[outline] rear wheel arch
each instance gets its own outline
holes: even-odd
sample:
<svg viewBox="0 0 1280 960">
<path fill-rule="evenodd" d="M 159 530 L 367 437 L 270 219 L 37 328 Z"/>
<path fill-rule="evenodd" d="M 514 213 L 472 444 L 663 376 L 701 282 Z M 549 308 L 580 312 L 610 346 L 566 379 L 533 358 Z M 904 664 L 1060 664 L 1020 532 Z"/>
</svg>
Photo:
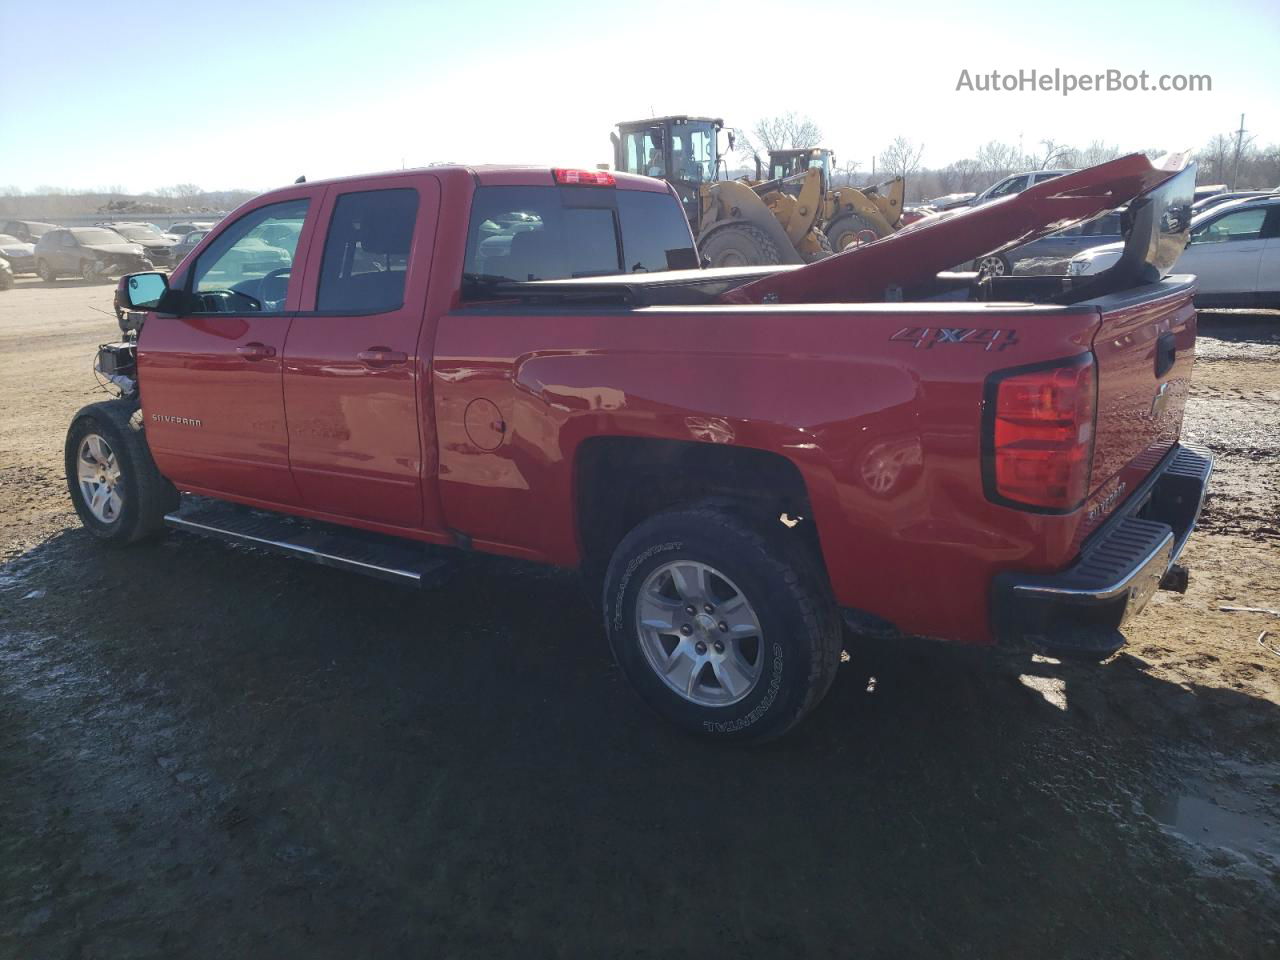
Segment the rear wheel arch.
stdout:
<svg viewBox="0 0 1280 960">
<path fill-rule="evenodd" d="M 591 583 L 598 582 L 615 548 L 630 531 L 650 517 L 669 510 L 696 505 L 711 506 L 737 516 L 766 535 L 800 546 L 818 568 L 824 566 L 804 475 L 795 463 L 779 453 L 753 448 L 710 443 L 649 438 L 591 437 L 579 445 L 575 459 L 573 504 L 582 568 Z M 790 527 L 781 521 L 784 513 L 795 523 Z"/>
</svg>

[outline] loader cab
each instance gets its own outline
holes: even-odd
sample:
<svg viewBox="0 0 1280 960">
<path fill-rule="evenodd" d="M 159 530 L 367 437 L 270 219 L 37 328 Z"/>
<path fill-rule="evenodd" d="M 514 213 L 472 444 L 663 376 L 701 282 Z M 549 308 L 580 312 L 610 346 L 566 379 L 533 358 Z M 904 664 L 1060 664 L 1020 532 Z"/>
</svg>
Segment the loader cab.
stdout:
<svg viewBox="0 0 1280 960">
<path fill-rule="evenodd" d="M 612 137 L 614 148 L 614 167 L 620 171 L 664 179 L 675 188 L 696 231 L 700 210 L 699 191 L 702 185 L 718 179 L 720 161 L 719 136 L 724 124 L 720 118 L 691 117 L 680 115 L 620 123 Z"/>
<path fill-rule="evenodd" d="M 825 196 L 831 186 L 831 176 L 835 161 L 833 151 L 825 148 L 801 148 L 770 150 L 769 180 L 777 180 L 801 174 L 814 167 L 819 168 L 822 174 L 822 191 Z"/>
</svg>

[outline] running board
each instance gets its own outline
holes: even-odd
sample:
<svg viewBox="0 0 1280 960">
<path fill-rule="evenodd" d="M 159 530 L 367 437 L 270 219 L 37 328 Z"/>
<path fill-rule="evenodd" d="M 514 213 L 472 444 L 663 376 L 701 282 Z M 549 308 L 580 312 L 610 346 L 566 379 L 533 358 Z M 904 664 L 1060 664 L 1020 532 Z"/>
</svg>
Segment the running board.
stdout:
<svg viewBox="0 0 1280 960">
<path fill-rule="evenodd" d="M 227 502 L 187 495 L 179 509 L 165 516 L 165 522 L 176 529 L 287 555 L 322 565 L 356 572 L 390 581 L 415 585 L 433 585 L 441 581 L 452 564 L 452 557 L 439 555 L 448 549 L 389 536 L 287 515 L 258 510 Z"/>
</svg>

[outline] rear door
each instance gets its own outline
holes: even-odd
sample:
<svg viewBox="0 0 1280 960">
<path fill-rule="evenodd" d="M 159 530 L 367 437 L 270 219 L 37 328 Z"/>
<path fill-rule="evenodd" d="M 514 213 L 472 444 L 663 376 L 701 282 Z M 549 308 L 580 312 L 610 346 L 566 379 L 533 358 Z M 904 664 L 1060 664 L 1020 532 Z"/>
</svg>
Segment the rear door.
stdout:
<svg viewBox="0 0 1280 960">
<path fill-rule="evenodd" d="M 1201 295 L 1251 293 L 1256 290 L 1259 270 L 1266 241 L 1264 231 L 1269 207 L 1253 207 L 1230 211 L 1198 227 L 1192 232 L 1188 246 L 1176 264 L 1177 272 L 1195 274 L 1199 279 Z"/>
<path fill-rule="evenodd" d="M 287 412 L 291 469 L 304 506 L 327 514 L 408 528 L 424 525 L 424 455 L 433 456 L 435 443 L 420 391 L 428 379 L 430 356 L 419 356 L 418 341 L 424 317 L 440 194 L 439 181 L 431 175 L 410 174 L 347 184 L 328 195 L 311 255 L 302 308 L 294 320 L 284 352 L 284 401 Z"/>
<path fill-rule="evenodd" d="M 284 505 L 296 504 L 298 496 L 290 474 L 281 371 L 287 331 L 300 294 L 302 276 L 294 267 L 303 263 L 323 188 L 298 188 L 253 208 L 225 226 L 196 259 L 174 275 L 173 285 L 187 290 L 192 310 L 182 317 L 155 315 L 144 325 L 139 344 L 139 378 L 149 446 L 161 471 L 179 485 L 241 499 Z M 288 228 L 280 246 L 264 244 L 262 232 L 274 227 Z"/>
</svg>

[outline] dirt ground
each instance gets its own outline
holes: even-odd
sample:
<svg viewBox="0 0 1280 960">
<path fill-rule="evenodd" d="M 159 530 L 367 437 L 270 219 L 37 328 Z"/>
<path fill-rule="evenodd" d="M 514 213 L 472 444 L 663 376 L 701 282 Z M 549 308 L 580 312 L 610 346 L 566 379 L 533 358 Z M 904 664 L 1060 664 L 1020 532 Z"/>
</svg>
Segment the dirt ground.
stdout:
<svg viewBox="0 0 1280 960">
<path fill-rule="evenodd" d="M 855 643 L 830 696 L 810 720 L 781 743 L 755 748 L 715 747 L 673 732 L 647 714 L 613 668 L 601 632 L 572 575 L 474 556 L 448 588 L 427 594 L 177 534 L 138 549 L 106 550 L 75 524 L 61 476 L 62 433 L 74 409 L 99 397 L 89 366 L 97 343 L 113 338 L 109 285 L 21 283 L 0 300 L 0 887 L 0 958 L 385 957 L 1268 957 L 1280 956 L 1280 616 L 1219 611 L 1223 604 L 1280 608 L 1280 317 L 1205 314 L 1185 433 L 1219 458 L 1201 528 L 1184 554 L 1193 576 L 1187 595 L 1159 594 L 1113 661 L 1095 668 L 934 646 Z"/>
</svg>

